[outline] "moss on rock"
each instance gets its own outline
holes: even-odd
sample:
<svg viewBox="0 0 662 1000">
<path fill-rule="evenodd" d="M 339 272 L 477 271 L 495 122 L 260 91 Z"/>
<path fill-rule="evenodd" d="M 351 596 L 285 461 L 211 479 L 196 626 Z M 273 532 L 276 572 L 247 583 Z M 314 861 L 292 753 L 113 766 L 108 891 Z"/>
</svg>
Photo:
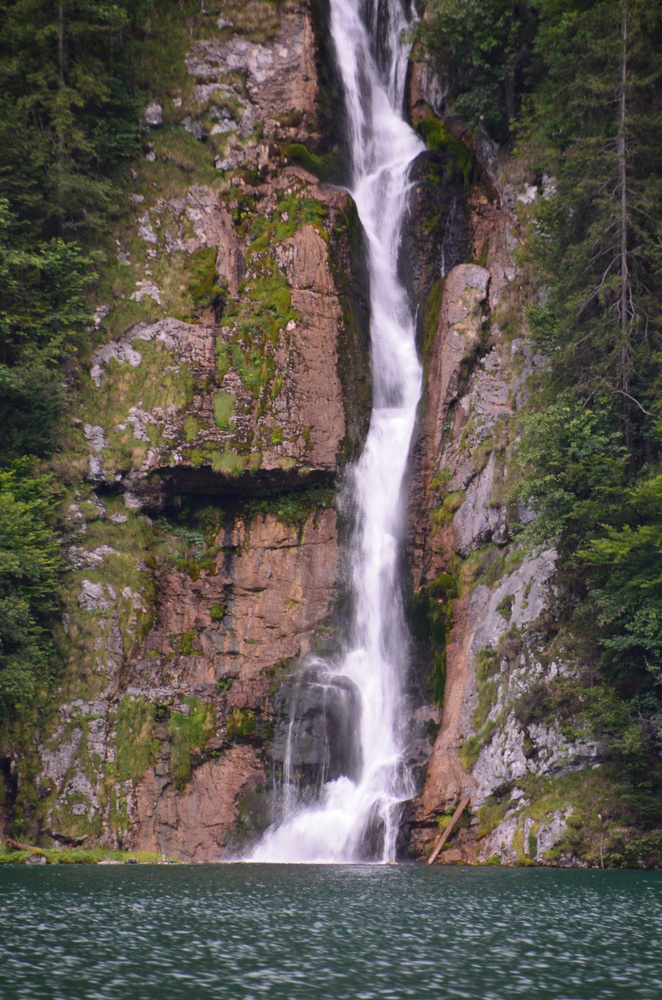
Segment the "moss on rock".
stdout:
<svg viewBox="0 0 662 1000">
<path fill-rule="evenodd" d="M 188 707 L 188 712 L 173 711 L 168 724 L 168 734 L 171 741 L 170 764 L 170 772 L 173 785 L 179 789 L 183 789 L 190 779 L 192 771 L 192 756 L 203 752 L 206 743 L 215 731 L 216 721 L 213 708 L 194 697 L 186 697 L 183 704 Z"/>
</svg>

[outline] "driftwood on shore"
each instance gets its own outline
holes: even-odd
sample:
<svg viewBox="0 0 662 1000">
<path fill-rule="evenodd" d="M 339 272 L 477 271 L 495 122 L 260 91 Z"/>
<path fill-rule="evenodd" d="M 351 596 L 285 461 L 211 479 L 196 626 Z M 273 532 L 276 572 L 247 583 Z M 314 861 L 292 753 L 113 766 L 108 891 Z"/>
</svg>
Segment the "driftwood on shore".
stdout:
<svg viewBox="0 0 662 1000">
<path fill-rule="evenodd" d="M 433 864 L 441 850 L 449 838 L 456 824 L 465 808 L 469 803 L 470 797 L 466 796 L 460 803 L 453 814 L 448 825 L 438 839 L 428 861 L 429 865 Z"/>
</svg>

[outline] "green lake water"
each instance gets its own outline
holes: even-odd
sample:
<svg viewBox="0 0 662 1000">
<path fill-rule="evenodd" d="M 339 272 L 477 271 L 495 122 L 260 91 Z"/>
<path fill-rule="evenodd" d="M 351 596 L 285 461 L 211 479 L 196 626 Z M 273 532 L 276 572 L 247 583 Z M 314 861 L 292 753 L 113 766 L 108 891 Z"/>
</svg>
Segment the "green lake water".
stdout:
<svg viewBox="0 0 662 1000">
<path fill-rule="evenodd" d="M 6 867 L 0 870 L 0 999 L 5 1000 L 253 1000 L 340 1000 L 469 998 L 473 1000 L 662 1000 L 662 873 L 431 867 L 239 865 Z"/>
</svg>

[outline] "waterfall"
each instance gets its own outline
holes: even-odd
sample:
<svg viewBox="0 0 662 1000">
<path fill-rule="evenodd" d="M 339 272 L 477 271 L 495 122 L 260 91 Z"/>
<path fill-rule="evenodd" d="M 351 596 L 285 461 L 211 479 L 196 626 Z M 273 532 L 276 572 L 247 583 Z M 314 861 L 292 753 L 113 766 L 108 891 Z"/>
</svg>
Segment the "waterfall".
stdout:
<svg viewBox="0 0 662 1000">
<path fill-rule="evenodd" d="M 402 118 L 408 52 L 401 35 L 408 24 L 404 0 L 330 0 L 332 37 L 343 82 L 352 168 L 351 192 L 364 228 L 369 252 L 373 405 L 369 430 L 362 456 L 347 477 L 342 500 L 351 506 L 354 527 L 350 545 L 351 582 L 355 604 L 347 654 L 337 663 L 326 665 L 327 672 L 355 685 L 360 697 L 359 733 L 360 765 L 353 779 L 346 774 L 323 784 L 317 802 L 288 806 L 279 824 L 267 832 L 252 856 L 254 860 L 287 862 L 350 861 L 368 857 L 392 861 L 402 803 L 414 793 L 408 773 L 402 762 L 404 690 L 408 641 L 397 571 L 407 499 L 404 483 L 422 376 L 415 344 L 415 330 L 410 303 L 397 274 L 401 230 L 407 202 L 409 165 L 425 146 Z"/>
</svg>

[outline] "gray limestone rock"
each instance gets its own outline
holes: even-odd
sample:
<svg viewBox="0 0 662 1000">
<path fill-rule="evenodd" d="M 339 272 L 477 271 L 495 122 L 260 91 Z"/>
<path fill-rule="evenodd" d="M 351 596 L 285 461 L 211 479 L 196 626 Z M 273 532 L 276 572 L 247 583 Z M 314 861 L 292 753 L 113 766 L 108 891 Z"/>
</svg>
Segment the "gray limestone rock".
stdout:
<svg viewBox="0 0 662 1000">
<path fill-rule="evenodd" d="M 140 301 L 147 296 L 152 298 L 157 304 L 161 305 L 161 292 L 157 285 L 151 281 L 137 281 L 137 289 L 131 294 L 130 299 L 134 301 Z"/>
<path fill-rule="evenodd" d="M 182 121 L 183 128 L 197 139 L 201 141 L 204 136 L 204 130 L 202 124 L 198 121 L 190 116 L 186 116 Z"/>
<path fill-rule="evenodd" d="M 147 105 L 142 121 L 144 124 L 152 128 L 162 125 L 163 121 L 163 108 L 158 102 L 154 101 Z"/>
<path fill-rule="evenodd" d="M 78 598 L 79 603 L 83 609 L 89 611 L 108 610 L 111 606 L 106 597 L 106 593 L 103 584 L 84 579 L 82 582 L 82 588 Z"/>
</svg>

